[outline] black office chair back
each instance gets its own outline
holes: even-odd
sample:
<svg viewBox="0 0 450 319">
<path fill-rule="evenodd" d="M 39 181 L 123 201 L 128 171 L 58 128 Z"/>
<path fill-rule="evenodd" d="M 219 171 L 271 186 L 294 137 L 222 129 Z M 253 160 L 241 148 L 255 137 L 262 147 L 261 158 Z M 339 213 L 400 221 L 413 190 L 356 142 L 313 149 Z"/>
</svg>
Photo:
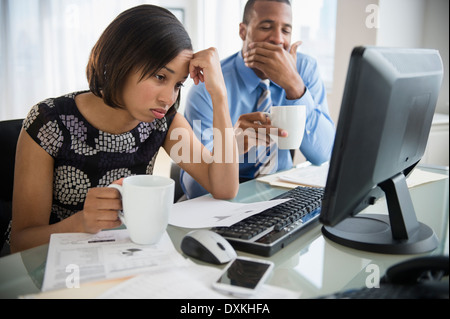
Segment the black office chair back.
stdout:
<svg viewBox="0 0 450 319">
<path fill-rule="evenodd" d="M 3 246 L 6 239 L 5 234 L 10 222 L 12 213 L 11 210 L 14 179 L 14 172 L 16 149 L 18 138 L 22 127 L 23 119 L 0 121 L 0 199 L 0 247 L 1 255 L 4 254 Z"/>
<path fill-rule="evenodd" d="M 14 173 L 14 167 L 16 150 L 17 142 L 22 125 L 23 119 L 16 120 L 0 121 L 0 170 L 1 174 L 0 193 L 0 200 L 11 201 L 12 197 Z"/>
<path fill-rule="evenodd" d="M 175 203 L 181 200 L 185 197 L 181 186 L 180 175 L 180 167 L 176 164 L 172 162 L 171 164 L 170 177 L 171 178 L 175 181 L 175 188 L 174 201 Z"/>
</svg>

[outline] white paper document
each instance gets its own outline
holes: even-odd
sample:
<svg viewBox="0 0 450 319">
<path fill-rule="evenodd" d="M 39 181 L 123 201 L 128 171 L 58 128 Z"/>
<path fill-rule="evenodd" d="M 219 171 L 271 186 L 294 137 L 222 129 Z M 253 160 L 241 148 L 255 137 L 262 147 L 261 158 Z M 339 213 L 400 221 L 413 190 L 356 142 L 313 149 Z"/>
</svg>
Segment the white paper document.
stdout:
<svg viewBox="0 0 450 319">
<path fill-rule="evenodd" d="M 268 201 L 251 203 L 238 203 L 221 200 L 217 200 L 211 197 L 205 196 L 174 204 L 169 220 L 170 225 L 186 228 L 198 228 L 227 227 L 244 219 L 289 200 L 289 199 L 272 200 Z"/>
<path fill-rule="evenodd" d="M 185 266 L 188 261 L 177 252 L 166 232 L 156 245 L 138 245 L 133 243 L 129 237 L 128 230 L 119 230 L 103 231 L 95 235 L 81 233 L 59 234 L 52 234 L 50 241 L 44 278 L 42 287 L 42 291 L 66 288 L 71 288 L 75 285 L 93 281 L 131 276 L 151 270 L 173 266 Z"/>
<path fill-rule="evenodd" d="M 295 188 L 299 186 L 321 187 L 325 187 L 327 179 L 329 167 L 329 163 L 326 163 L 320 166 L 315 166 L 308 162 L 300 164 L 296 167 L 289 170 L 283 171 L 273 174 L 262 176 L 257 178 L 257 181 L 265 183 L 275 187 L 279 187 L 291 189 Z"/>
<path fill-rule="evenodd" d="M 329 162 L 320 166 L 316 166 L 312 165 L 308 162 L 301 164 L 297 167 L 289 170 L 269 175 L 258 177 L 256 180 L 274 186 L 292 189 L 300 185 L 318 187 L 325 187 L 328 175 L 329 167 Z M 407 179 L 407 186 L 410 188 L 442 179 L 448 178 L 447 175 L 429 172 L 417 167 Z"/>
<path fill-rule="evenodd" d="M 212 288 L 212 282 L 220 276 L 221 272 L 220 268 L 198 265 L 191 262 L 191 265 L 183 267 L 170 267 L 163 270 L 142 274 L 126 281 L 114 287 L 98 297 L 100 299 L 234 299 L 235 297 L 218 292 Z M 281 288 L 268 285 L 263 285 L 261 288 L 252 298 L 263 299 L 294 299 L 300 297 L 300 293 Z"/>
<path fill-rule="evenodd" d="M 325 187 L 326 185 L 327 178 L 329 167 L 329 163 L 319 166 L 311 165 L 293 170 L 279 176 L 279 179 L 286 182 L 309 186 L 318 187 Z"/>
</svg>

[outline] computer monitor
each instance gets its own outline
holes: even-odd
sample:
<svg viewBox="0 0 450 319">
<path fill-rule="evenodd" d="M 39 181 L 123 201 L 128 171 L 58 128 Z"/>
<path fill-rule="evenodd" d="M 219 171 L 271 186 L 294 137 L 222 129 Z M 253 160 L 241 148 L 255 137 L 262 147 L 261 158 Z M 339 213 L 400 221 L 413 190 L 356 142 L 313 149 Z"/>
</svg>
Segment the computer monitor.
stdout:
<svg viewBox="0 0 450 319">
<path fill-rule="evenodd" d="M 425 150 L 442 81 L 443 73 L 442 61 L 438 51 L 429 49 L 389 48 L 375 47 L 356 47 L 352 53 L 337 128 L 319 220 L 323 224 L 322 231 L 325 237 L 342 245 L 365 251 L 393 254 L 416 254 L 434 250 L 438 243 L 435 233 L 431 228 L 417 220 L 406 179 L 420 161 Z M 375 214 L 359 213 L 382 197 L 386 198 L 388 213 Z"/>
</svg>

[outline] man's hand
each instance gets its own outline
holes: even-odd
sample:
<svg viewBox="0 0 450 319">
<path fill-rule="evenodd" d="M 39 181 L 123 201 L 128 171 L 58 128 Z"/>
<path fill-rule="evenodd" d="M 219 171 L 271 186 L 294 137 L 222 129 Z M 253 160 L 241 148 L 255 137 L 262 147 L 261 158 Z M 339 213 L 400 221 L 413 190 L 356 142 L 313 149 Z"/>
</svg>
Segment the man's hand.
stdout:
<svg viewBox="0 0 450 319">
<path fill-rule="evenodd" d="M 304 95 L 306 89 L 302 79 L 298 73 L 296 67 L 297 58 L 296 54 L 298 47 L 302 44 L 301 40 L 293 44 L 288 52 L 281 46 L 265 42 L 256 42 L 249 44 L 249 50 L 244 53 L 244 59 L 246 66 L 260 72 L 259 76 L 263 78 L 268 78 L 280 86 L 285 90 L 288 99 L 298 99 Z"/>
<path fill-rule="evenodd" d="M 286 137 L 289 135 L 285 130 L 273 127 L 270 119 L 265 113 L 259 112 L 250 113 L 241 115 L 234 127 L 236 138 L 238 145 L 240 155 L 246 153 L 253 147 L 258 146 L 269 146 L 270 142 L 270 133 L 277 132 L 279 137 Z"/>
</svg>

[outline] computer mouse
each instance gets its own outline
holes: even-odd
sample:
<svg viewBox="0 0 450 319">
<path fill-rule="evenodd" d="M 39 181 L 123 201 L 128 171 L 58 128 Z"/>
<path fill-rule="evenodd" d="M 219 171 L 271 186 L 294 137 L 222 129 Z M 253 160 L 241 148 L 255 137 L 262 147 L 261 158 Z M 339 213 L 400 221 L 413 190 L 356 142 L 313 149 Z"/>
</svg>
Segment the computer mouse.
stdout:
<svg viewBox="0 0 450 319">
<path fill-rule="evenodd" d="M 209 230 L 202 229 L 192 231 L 185 235 L 181 244 L 181 249 L 186 255 L 209 263 L 218 264 L 224 264 L 229 262 L 237 257 L 236 251 L 226 239 L 217 233 Z"/>
</svg>

